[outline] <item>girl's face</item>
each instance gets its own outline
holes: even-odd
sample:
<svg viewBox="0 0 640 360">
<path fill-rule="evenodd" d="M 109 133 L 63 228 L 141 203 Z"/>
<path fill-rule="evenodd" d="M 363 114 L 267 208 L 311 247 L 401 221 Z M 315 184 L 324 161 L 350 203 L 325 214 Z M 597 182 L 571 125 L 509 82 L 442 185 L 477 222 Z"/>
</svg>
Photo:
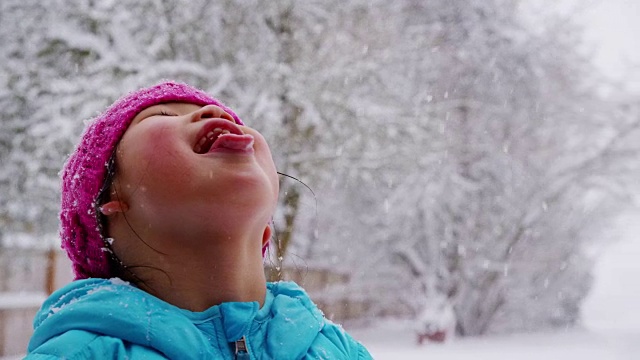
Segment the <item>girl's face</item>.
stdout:
<svg viewBox="0 0 640 360">
<path fill-rule="evenodd" d="M 137 114 L 118 145 L 116 162 L 117 167 L 114 185 L 119 200 L 128 204 L 127 218 L 134 230 L 143 238 L 153 238 L 154 234 L 162 234 L 164 238 L 191 237 L 195 242 L 214 227 L 224 234 L 225 228 L 231 228 L 241 220 L 245 222 L 250 219 L 264 228 L 269 221 L 275 209 L 279 190 L 276 169 L 268 146 L 262 135 L 254 129 L 236 124 L 231 116 L 215 105 L 201 106 L 188 103 L 167 103 L 150 107 Z"/>
</svg>

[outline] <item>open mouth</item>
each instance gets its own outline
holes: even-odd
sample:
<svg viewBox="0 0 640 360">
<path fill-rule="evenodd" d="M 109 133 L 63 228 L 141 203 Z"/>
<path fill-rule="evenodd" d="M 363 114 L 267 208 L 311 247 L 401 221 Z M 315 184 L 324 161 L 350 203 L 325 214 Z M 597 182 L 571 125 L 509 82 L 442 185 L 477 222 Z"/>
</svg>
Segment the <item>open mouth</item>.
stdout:
<svg viewBox="0 0 640 360">
<path fill-rule="evenodd" d="M 192 150 L 199 155 L 222 150 L 238 152 L 247 152 L 253 150 L 254 137 L 249 134 L 244 134 L 239 127 L 227 120 L 221 119 L 212 119 L 205 124 L 196 138 L 197 140 Z"/>
</svg>

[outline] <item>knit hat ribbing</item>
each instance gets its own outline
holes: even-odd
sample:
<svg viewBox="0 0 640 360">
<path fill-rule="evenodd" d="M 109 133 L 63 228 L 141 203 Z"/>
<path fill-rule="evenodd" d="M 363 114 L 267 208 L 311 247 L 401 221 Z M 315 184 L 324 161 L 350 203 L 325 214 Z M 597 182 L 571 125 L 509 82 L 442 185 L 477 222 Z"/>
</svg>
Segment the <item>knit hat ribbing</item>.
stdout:
<svg viewBox="0 0 640 360">
<path fill-rule="evenodd" d="M 100 278 L 109 278 L 114 276 L 110 267 L 109 254 L 105 248 L 105 241 L 100 233 L 96 209 L 96 200 L 104 184 L 107 173 L 108 163 L 117 145 L 135 116 L 144 109 L 154 105 L 170 102 L 182 102 L 200 105 L 217 105 L 234 118 L 237 123 L 243 124 L 236 114 L 217 100 L 200 90 L 185 84 L 173 82 L 164 82 L 157 85 L 132 92 L 122 97 L 109 107 L 100 115 L 88 124 L 76 149 L 70 156 L 62 169 L 62 187 L 60 221 L 60 233 L 62 245 L 72 262 L 76 280 L 93 277 Z"/>
</svg>

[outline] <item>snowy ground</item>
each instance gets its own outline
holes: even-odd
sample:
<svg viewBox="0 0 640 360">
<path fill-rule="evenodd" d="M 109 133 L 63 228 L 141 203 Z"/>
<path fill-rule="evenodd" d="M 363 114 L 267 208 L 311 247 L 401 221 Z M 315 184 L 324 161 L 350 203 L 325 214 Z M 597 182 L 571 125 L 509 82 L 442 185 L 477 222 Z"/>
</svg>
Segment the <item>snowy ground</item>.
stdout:
<svg viewBox="0 0 640 360">
<path fill-rule="evenodd" d="M 365 344 L 376 360 L 404 359 L 465 360 L 469 359 L 478 360 L 488 359 L 493 360 L 511 359 L 526 360 L 636 360 L 640 359 L 640 214 L 631 214 L 622 218 L 612 229 L 611 237 L 616 242 L 605 247 L 594 250 L 600 255 L 595 272 L 595 282 L 592 292 L 584 304 L 583 313 L 586 329 L 542 334 L 525 334 L 474 339 L 457 339 L 450 343 L 442 345 L 432 344 L 417 347 L 410 323 L 399 321 L 389 321 L 381 322 L 367 329 L 351 330 L 351 334 Z"/>
<path fill-rule="evenodd" d="M 441 360 L 480 360 L 484 359 L 497 360 L 507 359 L 530 360 L 623 360 L 640 359 L 640 332 L 617 332 L 603 333 L 591 331 L 576 331 L 539 334 L 530 334 L 489 337 L 474 339 L 458 339 L 446 344 L 426 344 L 422 346 L 417 346 L 409 323 L 397 321 L 387 321 L 365 330 L 355 330 L 349 331 L 367 347 L 376 360 L 398 360 L 428 359 Z"/>
</svg>

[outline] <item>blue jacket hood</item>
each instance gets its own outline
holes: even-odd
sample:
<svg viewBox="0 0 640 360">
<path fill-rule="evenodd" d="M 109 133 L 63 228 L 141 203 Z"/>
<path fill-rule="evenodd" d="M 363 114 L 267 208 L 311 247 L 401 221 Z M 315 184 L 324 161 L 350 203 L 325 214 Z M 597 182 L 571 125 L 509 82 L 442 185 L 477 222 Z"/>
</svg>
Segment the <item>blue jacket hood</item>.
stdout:
<svg viewBox="0 0 640 360">
<path fill-rule="evenodd" d="M 326 340 L 316 341 L 321 332 L 330 330 L 326 337 L 338 350 L 345 351 L 345 359 L 350 346 L 356 343 L 337 326 L 328 321 L 311 301 L 303 290 L 295 284 L 284 282 L 267 284 L 267 294 L 262 309 L 258 303 L 223 303 L 202 312 L 193 312 L 175 307 L 119 279 L 87 279 L 74 282 L 57 291 L 48 298 L 34 320 L 35 330 L 29 345 L 30 352 L 54 338 L 69 331 L 80 330 L 103 336 L 118 338 L 130 343 L 154 349 L 169 358 L 191 359 L 220 358 L 220 352 L 230 352 L 230 344 L 246 336 L 249 349 L 259 358 L 294 359 L 305 357 L 318 343 L 327 344 Z"/>
</svg>

